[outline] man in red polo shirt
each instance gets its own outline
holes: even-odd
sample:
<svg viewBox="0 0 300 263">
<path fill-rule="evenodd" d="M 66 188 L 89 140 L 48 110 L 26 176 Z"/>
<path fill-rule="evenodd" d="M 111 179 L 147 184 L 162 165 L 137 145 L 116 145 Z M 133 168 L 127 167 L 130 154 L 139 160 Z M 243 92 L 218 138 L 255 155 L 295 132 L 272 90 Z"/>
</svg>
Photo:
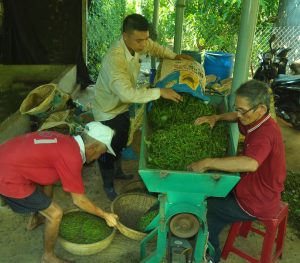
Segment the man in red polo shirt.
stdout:
<svg viewBox="0 0 300 263">
<path fill-rule="evenodd" d="M 234 157 L 214 158 L 207 158 L 191 164 L 188 168 L 193 171 L 202 172 L 209 170 L 218 170 L 230 172 L 240 172 L 241 180 L 227 197 L 223 198 L 209 198 L 207 205 L 207 218 L 209 234 L 209 240 L 215 249 L 215 255 L 214 262 L 219 262 L 221 251 L 219 245 L 219 234 L 225 225 L 240 221 L 249 221 L 258 218 L 272 218 L 278 210 L 286 176 L 285 155 L 285 150 L 280 129 L 276 122 L 272 119 L 269 113 L 270 105 L 270 96 L 268 91 L 268 87 L 265 83 L 255 80 L 250 80 L 240 86 L 236 92 L 235 111 L 219 115 L 206 116 L 196 119 L 195 124 L 199 125 L 203 123 L 209 123 L 212 128 L 217 121 L 224 121 L 237 122 L 241 133 L 245 136 L 244 146 L 242 154 Z"/>
<path fill-rule="evenodd" d="M 116 226 L 117 222 L 117 215 L 105 212 L 88 199 L 84 194 L 84 187 L 81 174 L 82 168 L 84 162 L 88 163 L 98 159 L 100 155 L 106 152 L 114 153 L 110 144 L 114 132 L 108 127 L 98 122 L 92 122 L 87 124 L 84 132 L 79 136 L 68 136 L 55 132 L 39 132 L 29 133 L 12 139 L 0 145 L 0 195 L 11 208 L 14 211 L 19 213 L 38 212 L 46 218 L 45 222 L 44 245 L 44 252 L 41 263 L 57 263 L 70 262 L 56 256 L 54 252 L 54 247 L 58 234 L 60 224 L 63 214 L 62 208 L 46 194 L 42 190 L 40 186 L 44 186 L 49 190 L 54 183 L 61 181 L 63 190 L 70 193 L 74 204 L 86 212 L 96 215 L 105 219 L 107 224 L 112 227 Z"/>
</svg>

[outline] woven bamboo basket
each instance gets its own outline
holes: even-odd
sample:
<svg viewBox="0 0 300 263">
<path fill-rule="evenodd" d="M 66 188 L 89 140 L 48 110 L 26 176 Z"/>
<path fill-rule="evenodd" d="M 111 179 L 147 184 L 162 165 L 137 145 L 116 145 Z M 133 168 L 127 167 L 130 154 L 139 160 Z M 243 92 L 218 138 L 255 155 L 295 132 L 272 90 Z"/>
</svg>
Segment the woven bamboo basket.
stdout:
<svg viewBox="0 0 300 263">
<path fill-rule="evenodd" d="M 58 240 L 64 249 L 71 253 L 75 255 L 90 255 L 95 254 L 103 250 L 108 247 L 111 243 L 114 237 L 116 232 L 116 228 L 112 228 L 112 231 L 110 235 L 106 238 L 100 241 L 94 243 L 88 244 L 79 244 L 71 242 L 61 237 L 58 237 Z M 74 208 L 76 209 L 72 209 L 65 211 L 65 214 L 77 211 L 79 211 L 79 209 Z"/>
<path fill-rule="evenodd" d="M 153 197 L 153 196 L 141 193 L 129 193 L 125 194 L 121 194 L 112 202 L 111 207 L 111 211 L 119 216 L 119 220 L 118 229 L 123 235 L 131 239 L 138 240 L 142 240 L 147 234 L 143 232 L 138 231 L 137 228 L 138 221 L 143 214 L 151 207 L 157 202 L 157 198 Z"/>
<path fill-rule="evenodd" d="M 134 180 L 123 186 L 120 191 L 120 194 L 133 193 L 131 192 L 138 193 L 147 193 L 148 190 L 143 182 L 144 181 L 138 180 Z"/>
<path fill-rule="evenodd" d="M 31 91 L 26 97 L 22 103 L 20 109 L 21 114 L 26 114 L 38 116 L 36 115 L 40 114 L 45 114 L 47 115 L 55 111 L 60 111 L 66 108 L 66 102 L 70 99 L 70 95 L 60 90 L 57 85 L 53 83 L 48 83 L 50 84 L 45 84 L 38 87 Z"/>
</svg>

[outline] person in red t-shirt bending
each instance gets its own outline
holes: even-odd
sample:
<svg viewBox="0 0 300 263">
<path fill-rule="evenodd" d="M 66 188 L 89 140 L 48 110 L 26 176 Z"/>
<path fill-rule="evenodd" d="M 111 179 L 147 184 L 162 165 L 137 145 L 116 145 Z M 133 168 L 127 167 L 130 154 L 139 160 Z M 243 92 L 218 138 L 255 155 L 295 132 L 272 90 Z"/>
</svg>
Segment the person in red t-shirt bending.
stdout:
<svg viewBox="0 0 300 263">
<path fill-rule="evenodd" d="M 189 165 L 188 169 L 193 171 L 202 172 L 209 170 L 217 170 L 231 172 L 240 172 L 241 179 L 231 193 L 226 198 L 208 198 L 207 203 L 207 218 L 210 243 L 215 247 L 215 262 L 219 262 L 221 251 L 219 245 L 219 234 L 225 225 L 240 221 L 249 221 L 258 218 L 270 218 L 276 213 L 279 206 L 286 176 L 285 155 L 285 150 L 280 129 L 276 122 L 272 119 L 269 113 L 270 105 L 270 97 L 267 84 L 256 80 L 250 80 L 241 85 L 236 92 L 235 107 L 235 111 L 219 115 L 205 116 L 196 119 L 195 124 L 199 125 L 203 123 L 209 123 L 212 128 L 217 121 L 222 121 L 237 122 L 241 133 L 245 136 L 243 151 L 240 155 L 234 157 L 214 158 L 205 158 Z"/>
<path fill-rule="evenodd" d="M 118 215 L 111 213 L 107 213 L 98 207 L 85 196 L 83 183 L 81 173 L 84 161 L 88 163 L 98 159 L 100 155 L 106 152 L 114 153 L 110 145 L 114 132 L 108 127 L 98 122 L 91 122 L 86 125 L 84 132 L 80 135 L 72 137 L 55 132 L 46 131 L 30 133 L 14 138 L 0 145 L 0 195 L 11 208 L 13 211 L 21 213 L 34 212 L 38 212 L 42 215 L 45 222 L 44 247 L 44 252 L 41 263 L 61 263 L 70 261 L 61 259 L 54 254 L 54 247 L 58 234 L 60 224 L 63 214 L 62 208 L 49 196 L 51 192 L 51 188 L 54 183 L 61 181 L 63 190 L 70 193 L 74 204 L 86 212 L 96 215 L 105 219 L 107 224 L 112 227 L 117 225 Z M 41 216 L 33 216 L 33 225 L 28 227 L 32 229 L 40 223 Z M 44 186 L 48 191 L 42 191 L 39 186 Z"/>
</svg>

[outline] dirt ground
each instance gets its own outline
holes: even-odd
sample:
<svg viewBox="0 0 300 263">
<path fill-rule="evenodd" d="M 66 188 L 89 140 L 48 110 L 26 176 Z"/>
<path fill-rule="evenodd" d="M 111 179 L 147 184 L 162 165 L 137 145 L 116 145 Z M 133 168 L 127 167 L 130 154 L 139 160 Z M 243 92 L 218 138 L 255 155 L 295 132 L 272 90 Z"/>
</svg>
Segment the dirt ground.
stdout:
<svg viewBox="0 0 300 263">
<path fill-rule="evenodd" d="M 43 226 L 31 231 L 26 231 L 25 228 L 28 216 L 13 213 L 7 206 L 0 207 L 0 263 L 39 263 L 43 250 Z M 78 263 L 122 263 L 139 262 L 139 242 L 129 239 L 118 232 L 110 246 L 101 252 L 97 254 L 89 256 L 79 256 L 73 255 L 64 250 L 57 241 L 56 251 L 60 256 Z M 105 210 L 110 211 L 110 203 L 106 198 L 102 190 L 102 182 L 99 173 L 99 169 L 95 163 L 85 167 L 83 176 L 88 197 Z M 287 168 L 295 171 L 300 171 L 299 153 L 300 139 L 300 132 L 293 129 L 283 121 L 278 120 L 283 132 L 286 147 L 287 161 Z M 282 260 L 278 261 L 284 263 L 296 263 L 300 262 L 300 241 L 294 234 L 292 229 L 288 228 L 285 243 L 285 248 Z M 251 252 L 254 256 L 260 254 L 261 242 L 261 237 L 251 235 L 247 240 L 240 238 L 237 240 L 237 244 Z M 65 209 L 74 207 L 68 194 L 63 192 L 58 185 L 55 189 L 55 200 Z M 138 166 L 137 161 L 124 161 L 123 166 L 126 172 L 134 173 L 136 178 L 138 178 L 137 170 Z M 221 262 L 232 263 L 242 263 L 247 261 L 241 259 L 231 253 L 227 260 Z M 120 192 L 126 182 L 118 181 L 116 185 L 117 192 Z M 223 231 L 221 238 L 222 242 L 226 239 L 228 228 Z"/>
</svg>

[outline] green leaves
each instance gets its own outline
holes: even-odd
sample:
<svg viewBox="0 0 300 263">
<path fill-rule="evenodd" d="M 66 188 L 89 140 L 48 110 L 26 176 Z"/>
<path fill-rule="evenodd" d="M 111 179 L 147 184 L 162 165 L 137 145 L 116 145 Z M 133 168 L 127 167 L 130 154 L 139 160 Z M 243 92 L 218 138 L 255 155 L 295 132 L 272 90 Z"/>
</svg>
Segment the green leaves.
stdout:
<svg viewBox="0 0 300 263">
<path fill-rule="evenodd" d="M 282 194 L 282 199 L 288 203 L 289 205 L 289 224 L 295 228 L 297 232 L 297 234 L 300 238 L 300 201 L 299 203 L 300 197 L 300 173 L 298 173 L 291 171 L 287 171 L 287 176 L 285 184 L 285 189 L 283 193 Z"/>
<path fill-rule="evenodd" d="M 241 0 L 188 0 L 185 4 L 184 21 L 183 30 L 182 49 L 196 50 L 199 45 L 199 39 L 205 42 L 204 49 L 214 51 L 222 51 L 232 53 L 236 52 L 237 36 L 239 28 L 241 12 Z M 159 42 L 163 44 L 170 43 L 174 37 L 175 27 L 175 14 L 174 9 L 177 1 L 161 0 L 160 3 L 158 32 L 159 38 Z M 260 0 L 260 6 L 258 22 L 258 26 L 265 24 L 273 17 L 277 15 L 279 0 Z M 142 0 L 142 11 L 151 22 L 152 19 L 153 5 L 153 1 Z"/>
<path fill-rule="evenodd" d="M 205 115 L 211 115 L 216 113 L 215 107 L 203 103 L 198 99 L 187 94 L 183 94 L 184 100 L 182 103 L 176 103 L 164 100 L 155 101 L 152 110 L 149 115 L 150 126 L 153 132 L 149 139 L 150 143 L 147 144 L 148 148 L 148 167 L 151 168 L 173 170 L 185 171 L 188 165 L 194 162 L 207 157 L 221 157 L 225 155 L 227 148 L 227 141 L 228 135 L 226 123 L 218 123 L 212 130 L 207 123 L 197 126 L 193 124 L 196 118 Z"/>
<path fill-rule="evenodd" d="M 60 225 L 60 230 L 59 235 L 63 238 L 71 242 L 79 244 L 89 244 L 97 242 L 103 240 L 111 234 L 112 230 L 106 223 L 105 220 L 97 216 L 80 211 L 74 211 L 76 212 L 71 212 L 64 215 L 62 221 Z"/>
<path fill-rule="evenodd" d="M 174 125 L 168 130 L 159 130 L 154 133 L 151 138 L 151 143 L 148 149 L 148 153 L 150 157 L 148 161 L 148 166 L 151 168 L 171 170 L 186 171 L 188 165 L 194 162 L 207 157 L 222 157 L 225 155 L 227 147 L 227 137 L 226 126 L 223 124 L 219 124 L 211 130 L 208 124 L 205 124 L 198 126 L 191 124 L 183 124 L 181 125 Z"/>
<path fill-rule="evenodd" d="M 211 115 L 217 113 L 213 106 L 209 105 L 205 105 L 202 101 L 188 94 L 183 94 L 183 102 L 179 103 L 175 103 L 171 101 L 162 99 L 153 102 L 153 106 L 150 115 L 149 113 L 149 118 L 151 126 L 154 130 L 163 129 L 168 129 L 170 126 L 184 123 L 189 124 L 193 124 L 196 118 L 203 115 Z"/>
<path fill-rule="evenodd" d="M 141 216 L 137 223 L 137 230 L 143 232 L 144 232 L 145 228 L 151 223 L 154 218 L 158 215 L 159 211 L 158 210 L 154 210 L 149 212 L 148 212 Z"/>
<path fill-rule="evenodd" d="M 117 37 L 121 35 L 121 27 L 124 16 L 125 16 L 126 2 L 125 0 L 101 0 L 103 1 L 92 0 L 89 7 L 88 20 L 88 64 L 89 72 L 93 80 L 96 80 L 101 66 L 101 60 L 107 50 L 109 46 Z"/>
<path fill-rule="evenodd" d="M 182 49 L 195 50 L 199 49 L 201 50 L 222 51 L 232 53 L 236 53 L 237 36 L 239 28 L 241 11 L 241 0 L 188 0 L 185 7 L 182 45 Z M 136 12 L 136 1 L 131 2 L 123 0 L 105 0 L 101 1 L 93 0 L 90 4 L 89 10 L 88 27 L 88 67 L 92 79 L 96 80 L 101 64 L 101 59 L 112 41 L 120 35 L 122 22 L 126 14 L 128 14 Z M 164 45 L 173 43 L 175 28 L 175 12 L 176 0 L 160 0 L 158 31 L 158 42 Z M 279 0 L 260 0 L 260 6 L 257 27 L 267 27 L 273 22 L 277 15 Z M 150 22 L 152 22 L 153 12 L 153 0 L 141 0 L 141 6 L 142 14 L 144 14 Z"/>
</svg>

